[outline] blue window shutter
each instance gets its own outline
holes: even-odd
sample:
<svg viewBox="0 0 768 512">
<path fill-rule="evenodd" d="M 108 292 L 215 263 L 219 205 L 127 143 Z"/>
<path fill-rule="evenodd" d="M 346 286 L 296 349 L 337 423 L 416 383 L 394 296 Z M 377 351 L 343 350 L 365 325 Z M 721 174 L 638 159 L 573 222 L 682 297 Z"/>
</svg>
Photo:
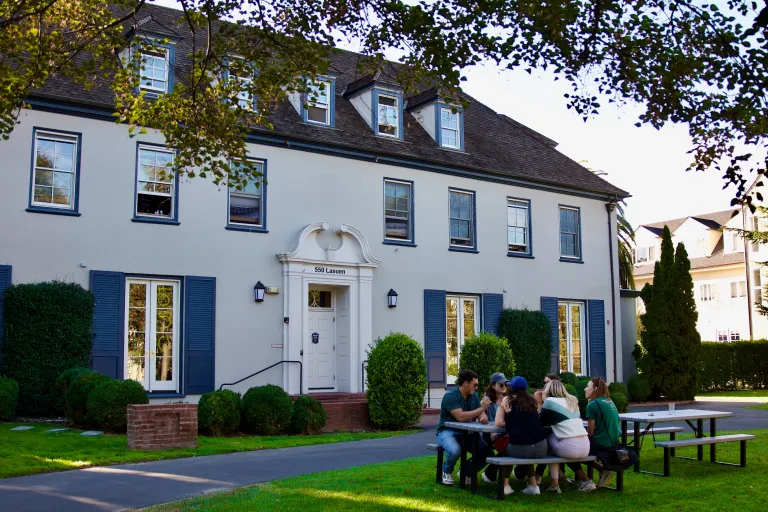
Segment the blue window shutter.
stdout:
<svg viewBox="0 0 768 512">
<path fill-rule="evenodd" d="M 547 297 L 541 296 L 541 310 L 545 315 L 549 321 L 551 328 L 551 356 L 552 360 L 551 367 L 551 372 L 555 373 L 559 373 L 560 364 L 559 357 L 558 324 L 558 297 Z"/>
<path fill-rule="evenodd" d="M 498 335 L 498 328 L 503 308 L 503 294 L 493 294 L 487 293 L 483 295 L 483 331 L 497 335 Z"/>
<path fill-rule="evenodd" d="M 587 300 L 589 339 L 590 376 L 606 378 L 606 342 L 605 321 L 604 300 Z"/>
<path fill-rule="evenodd" d="M 115 379 L 123 379 L 124 326 L 125 310 L 125 274 L 118 272 L 90 271 L 90 290 L 94 297 L 94 311 L 92 329 L 93 333 L 92 356 L 92 369 Z"/>
<path fill-rule="evenodd" d="M 215 384 L 215 335 L 216 281 L 214 277 L 201 277 L 187 276 L 184 281 L 184 345 L 185 363 L 183 371 L 185 384 L 184 388 L 185 394 L 203 394 L 214 390 Z"/>
<path fill-rule="evenodd" d="M 446 382 L 446 290 L 424 290 L 424 296 L 425 354 L 428 385 L 445 386 Z"/>
<path fill-rule="evenodd" d="M 12 280 L 12 267 L 9 265 L 0 265 L 0 369 L 2 369 L 2 365 L 3 349 L 5 338 L 4 313 L 4 291 L 11 286 Z"/>
</svg>

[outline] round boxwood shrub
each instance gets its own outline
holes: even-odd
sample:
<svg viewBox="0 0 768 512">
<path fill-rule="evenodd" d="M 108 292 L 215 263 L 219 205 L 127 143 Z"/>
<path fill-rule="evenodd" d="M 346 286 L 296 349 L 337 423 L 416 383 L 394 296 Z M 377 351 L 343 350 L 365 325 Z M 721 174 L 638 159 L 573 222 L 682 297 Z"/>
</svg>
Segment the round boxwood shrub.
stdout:
<svg viewBox="0 0 768 512">
<path fill-rule="evenodd" d="M 525 377 L 533 387 L 541 387 L 545 376 L 551 369 L 551 326 L 546 316 L 540 311 L 530 311 L 526 309 L 505 309 L 502 313 L 499 323 L 498 332 L 500 337 L 507 340 L 513 355 L 516 369 L 516 374 Z"/>
<path fill-rule="evenodd" d="M 290 422 L 292 410 L 292 401 L 288 394 L 279 386 L 271 385 L 250 388 L 242 398 L 242 415 L 241 419 L 243 429 L 246 433 L 260 435 L 275 435 L 285 431 Z"/>
<path fill-rule="evenodd" d="M 618 392 L 614 393 L 610 393 L 610 398 L 614 403 L 619 413 L 624 413 L 628 412 L 629 406 L 629 401 L 625 394 Z"/>
<path fill-rule="evenodd" d="M 564 386 L 567 392 L 571 395 L 578 398 L 578 394 L 576 389 L 574 385 L 570 384 L 565 384 Z"/>
<path fill-rule="evenodd" d="M 127 406 L 131 404 L 148 404 L 149 400 L 143 386 L 134 380 L 107 380 L 94 388 L 87 397 L 87 416 L 106 431 L 118 433 L 126 431 L 127 423 Z"/>
<path fill-rule="evenodd" d="M 421 416 L 427 384 L 426 377 L 426 368 L 422 347 L 413 339 L 403 333 L 391 333 L 383 339 L 378 340 L 369 353 L 367 371 L 367 394 L 370 418 L 374 424 L 382 428 L 401 429 L 411 426 L 418 422 Z"/>
<path fill-rule="evenodd" d="M 585 388 L 589 382 L 590 378 L 585 376 L 586 377 L 578 377 L 574 386 L 576 392 L 575 396 L 578 398 L 580 411 L 582 418 L 586 418 L 586 408 L 588 401 L 585 394 Z"/>
<path fill-rule="evenodd" d="M 73 380 L 65 394 L 66 412 L 67 419 L 71 424 L 76 425 L 89 426 L 91 423 L 87 413 L 87 403 L 88 395 L 99 385 L 110 380 L 109 376 L 96 372 L 88 372 Z"/>
<path fill-rule="evenodd" d="M 627 397 L 628 393 L 627 386 L 620 382 L 613 382 L 607 386 L 612 397 L 614 393 L 620 393 Z"/>
<path fill-rule="evenodd" d="M 56 407 L 56 412 L 63 415 L 66 414 L 66 407 L 65 394 L 72 382 L 83 374 L 92 372 L 89 369 L 81 367 L 75 367 L 66 370 L 59 375 L 54 383 L 52 391 L 52 395 L 59 398 Z"/>
<path fill-rule="evenodd" d="M 484 391 L 489 384 L 491 375 L 496 372 L 502 372 L 509 378 L 515 375 L 516 367 L 511 350 L 506 340 L 489 333 L 483 332 L 466 340 L 461 351 L 459 369 L 469 369 L 474 371 L 478 374 L 479 390 Z"/>
<path fill-rule="evenodd" d="M 19 390 L 18 383 L 12 379 L 4 376 L 0 376 L 0 420 L 10 420 L 15 417 L 18 400 Z"/>
<path fill-rule="evenodd" d="M 312 397 L 306 396 L 300 396 L 293 402 L 293 412 L 291 417 L 290 428 L 291 432 L 299 434 L 313 434 L 318 432 L 326 425 L 326 414 L 321 403 Z"/>
<path fill-rule="evenodd" d="M 206 431 L 214 436 L 220 436 L 237 432 L 241 422 L 241 409 L 242 407 L 240 394 L 230 390 L 220 390 L 207 393 L 201 396 L 198 405 L 198 421 L 199 429 Z"/>
<path fill-rule="evenodd" d="M 641 402 L 646 401 L 651 394 L 651 388 L 647 381 L 640 375 L 634 375 L 629 379 L 627 388 L 629 399 L 635 402 Z"/>
<path fill-rule="evenodd" d="M 568 384 L 575 385 L 578 379 L 577 377 L 574 373 L 568 372 L 564 372 L 559 374 L 559 376 L 561 380 L 564 384 Z"/>
</svg>

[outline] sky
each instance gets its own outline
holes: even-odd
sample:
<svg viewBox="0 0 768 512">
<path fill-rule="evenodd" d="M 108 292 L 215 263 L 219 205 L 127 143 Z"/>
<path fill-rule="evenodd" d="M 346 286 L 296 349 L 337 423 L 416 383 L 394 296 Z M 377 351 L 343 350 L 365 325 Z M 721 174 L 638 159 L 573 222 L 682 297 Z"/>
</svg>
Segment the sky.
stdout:
<svg viewBox="0 0 768 512">
<path fill-rule="evenodd" d="M 601 101 L 600 113 L 586 122 L 576 113 L 567 109 L 564 94 L 570 92 L 568 83 L 563 80 L 555 81 L 552 73 L 533 71 L 531 75 L 522 70 L 508 71 L 490 64 L 466 69 L 463 89 L 475 99 L 558 142 L 558 150 L 574 160 L 593 169 L 608 173 L 603 178 L 630 193 L 625 212 L 632 226 L 728 209 L 736 190 L 732 187 L 723 190 L 724 181 L 716 170 L 697 172 L 686 170 L 693 158 L 687 154 L 691 146 L 686 125 L 669 125 L 659 130 L 647 126 L 635 127 L 642 109 L 635 105 L 620 106 Z M 155 0 L 157 4 L 179 8 L 175 0 Z M 355 51 L 354 44 L 342 44 L 342 48 Z"/>
</svg>

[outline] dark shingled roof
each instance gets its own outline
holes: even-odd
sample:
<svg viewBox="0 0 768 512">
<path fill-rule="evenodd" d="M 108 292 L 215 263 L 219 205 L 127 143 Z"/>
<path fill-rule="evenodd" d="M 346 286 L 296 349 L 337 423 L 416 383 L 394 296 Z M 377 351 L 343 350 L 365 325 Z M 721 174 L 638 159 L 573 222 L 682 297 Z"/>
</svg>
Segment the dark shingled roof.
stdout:
<svg viewBox="0 0 768 512">
<path fill-rule="evenodd" d="M 661 236 L 664 225 L 668 226 L 673 233 L 683 222 L 689 218 L 696 220 L 710 229 L 720 229 L 739 211 L 735 209 L 730 209 L 716 212 L 680 218 L 659 222 L 642 225 L 638 227 L 644 227 L 658 236 Z"/>
<path fill-rule="evenodd" d="M 691 270 L 703 269 L 728 265 L 744 263 L 744 252 L 726 253 L 721 250 L 708 257 L 690 258 Z M 654 263 L 647 264 L 635 267 L 633 271 L 633 276 L 641 276 L 652 275 L 654 271 Z"/>
<path fill-rule="evenodd" d="M 468 95 L 463 95 L 472 104 L 464 111 L 464 152 L 441 149 L 419 123 L 409 113 L 405 116 L 403 141 L 375 135 L 350 102 L 341 95 L 346 88 L 362 79 L 358 66 L 363 56 L 352 52 L 340 51 L 332 54 L 330 60 L 331 68 L 339 73 L 336 79 L 335 128 L 329 128 L 304 123 L 288 100 L 279 104 L 269 116 L 275 130 L 255 130 L 264 134 L 302 140 L 347 149 L 368 151 L 448 167 L 468 170 L 494 178 L 515 178 L 534 184 L 551 185 L 609 196 L 627 197 L 628 193 L 604 180 L 553 148 L 551 140 L 516 122 L 509 120 Z M 181 11 L 149 4 L 143 7 L 139 16 L 151 16 L 151 20 L 140 27 L 140 31 L 161 30 L 181 34 L 177 43 L 176 60 L 173 72 L 177 84 L 191 64 L 192 39 L 181 17 Z M 97 80 L 89 91 L 60 77 L 54 77 L 32 96 L 109 109 L 114 108 L 114 95 L 105 79 Z M 391 81 L 390 73 L 383 72 L 378 79 Z M 203 44 L 205 38 L 200 37 L 197 44 Z M 397 64 L 387 63 L 394 69 Z"/>
</svg>

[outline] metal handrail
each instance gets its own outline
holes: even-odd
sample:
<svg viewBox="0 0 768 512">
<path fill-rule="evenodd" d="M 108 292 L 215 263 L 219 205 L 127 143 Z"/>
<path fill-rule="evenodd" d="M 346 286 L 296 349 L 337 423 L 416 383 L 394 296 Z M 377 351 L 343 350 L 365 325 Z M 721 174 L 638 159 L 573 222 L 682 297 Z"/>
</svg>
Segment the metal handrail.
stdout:
<svg viewBox="0 0 768 512">
<path fill-rule="evenodd" d="M 302 395 L 303 393 L 303 365 L 301 361 L 287 360 L 282 360 L 270 366 L 256 372 L 235 382 L 231 383 L 225 383 L 220 385 L 219 390 L 220 390 L 225 386 L 233 386 L 279 365 L 285 363 L 294 363 L 299 364 L 300 368 L 300 387 L 299 394 Z"/>
</svg>

